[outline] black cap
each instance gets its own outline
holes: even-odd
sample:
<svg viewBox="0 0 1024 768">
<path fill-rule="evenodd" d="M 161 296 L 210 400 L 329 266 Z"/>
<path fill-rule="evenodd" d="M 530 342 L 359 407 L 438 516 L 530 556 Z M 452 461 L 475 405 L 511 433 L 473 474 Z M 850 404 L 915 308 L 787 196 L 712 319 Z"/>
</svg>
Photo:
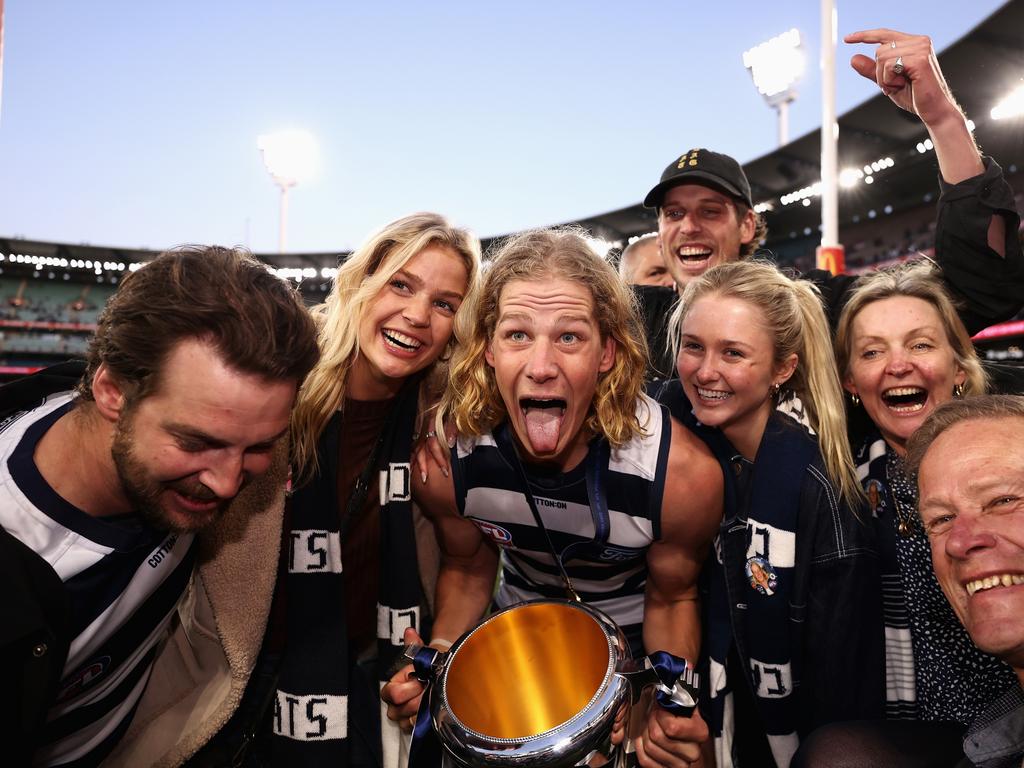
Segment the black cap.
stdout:
<svg viewBox="0 0 1024 768">
<path fill-rule="evenodd" d="M 648 193 L 644 200 L 644 206 L 650 208 L 659 208 L 666 192 L 669 188 L 685 183 L 697 183 L 714 188 L 745 203 L 749 208 L 753 208 L 750 184 L 740 164 L 730 156 L 701 148 L 689 150 L 669 165 L 662 174 L 660 182 Z"/>
</svg>

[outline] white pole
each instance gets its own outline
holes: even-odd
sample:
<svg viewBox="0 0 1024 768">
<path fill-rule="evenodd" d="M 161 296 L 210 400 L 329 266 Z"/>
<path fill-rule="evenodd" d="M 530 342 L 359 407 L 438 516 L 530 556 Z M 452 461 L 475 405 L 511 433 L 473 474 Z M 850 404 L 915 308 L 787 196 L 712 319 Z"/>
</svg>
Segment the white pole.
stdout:
<svg viewBox="0 0 1024 768">
<path fill-rule="evenodd" d="M 287 224 L 288 202 L 288 185 L 281 184 L 279 231 L 279 253 L 284 254 L 285 252 L 287 240 Z"/>
<path fill-rule="evenodd" d="M 837 151 L 838 127 L 836 120 L 835 95 L 835 51 L 837 43 L 837 14 L 833 0 L 821 0 L 821 56 L 822 102 L 821 147 L 821 169 L 822 191 L 821 199 L 822 221 L 821 246 L 828 247 L 839 245 L 838 230 L 838 184 Z"/>
<path fill-rule="evenodd" d="M 778 115 L 778 145 L 781 149 L 788 141 L 788 108 L 790 101 L 789 99 L 779 102 L 776 108 Z"/>
</svg>

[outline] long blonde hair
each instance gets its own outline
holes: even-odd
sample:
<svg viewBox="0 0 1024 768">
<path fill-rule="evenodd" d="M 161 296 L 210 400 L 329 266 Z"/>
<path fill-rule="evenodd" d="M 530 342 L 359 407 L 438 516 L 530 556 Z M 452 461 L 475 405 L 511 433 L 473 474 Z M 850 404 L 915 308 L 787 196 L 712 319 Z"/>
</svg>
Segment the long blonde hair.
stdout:
<svg viewBox="0 0 1024 768">
<path fill-rule="evenodd" d="M 761 312 L 765 325 L 773 340 L 773 361 L 780 365 L 794 353 L 798 358 L 797 366 L 779 394 L 780 399 L 795 393 L 800 399 L 812 428 L 816 433 L 827 473 L 847 501 L 854 505 L 863 493 L 856 477 L 848 442 L 843 394 L 833 353 L 828 323 L 816 288 L 809 281 L 789 278 L 770 262 L 751 260 L 728 263 L 713 268 L 688 285 L 670 321 L 673 350 L 677 358 L 683 320 L 699 298 L 712 295 L 738 299 L 749 303 Z"/>
<path fill-rule="evenodd" d="M 464 261 L 468 276 L 466 298 L 455 319 L 463 313 L 465 304 L 472 300 L 479 281 L 480 247 L 478 239 L 467 230 L 454 227 L 443 217 L 434 213 L 416 213 L 391 222 L 375 233 L 345 261 L 338 271 L 331 294 L 324 303 L 312 309 L 319 324 L 318 339 L 321 352 L 320 362 L 309 375 L 298 396 L 291 423 L 293 454 L 298 480 L 308 479 L 317 469 L 317 443 L 332 414 L 343 406 L 347 379 L 354 361 L 360 352 L 358 338 L 359 324 L 369 304 L 398 271 L 428 246 L 435 245 L 450 249 Z M 456 340 L 454 334 L 442 359 L 446 359 Z"/>
<path fill-rule="evenodd" d="M 442 404 L 442 411 L 452 416 L 459 434 L 481 435 L 506 418 L 507 410 L 498 390 L 493 371 L 486 361 L 485 352 L 492 338 L 498 317 L 500 296 L 506 284 L 518 280 L 566 279 L 585 286 L 590 290 L 602 341 L 612 337 L 617 345 L 613 367 L 599 376 L 593 403 L 584 426 L 593 433 L 604 435 L 613 446 L 621 446 L 644 429 L 636 415 L 636 402 L 643 386 L 648 356 L 633 295 L 610 265 L 591 249 L 581 229 L 565 227 L 556 229 L 531 231 L 514 236 L 502 243 L 487 265 L 484 284 L 469 308 L 456 319 L 460 343 L 451 361 L 449 386 Z"/>
<path fill-rule="evenodd" d="M 857 315 L 868 305 L 880 300 L 897 297 L 917 298 L 933 306 L 939 315 L 941 323 L 954 354 L 955 364 L 967 375 L 962 389 L 964 395 L 982 395 L 988 392 L 988 379 L 969 335 L 950 296 L 930 263 L 926 261 L 918 261 L 883 269 L 860 278 L 843 309 L 838 322 L 835 340 L 835 351 L 840 374 L 844 377 L 848 376 L 853 352 L 853 323 Z"/>
</svg>

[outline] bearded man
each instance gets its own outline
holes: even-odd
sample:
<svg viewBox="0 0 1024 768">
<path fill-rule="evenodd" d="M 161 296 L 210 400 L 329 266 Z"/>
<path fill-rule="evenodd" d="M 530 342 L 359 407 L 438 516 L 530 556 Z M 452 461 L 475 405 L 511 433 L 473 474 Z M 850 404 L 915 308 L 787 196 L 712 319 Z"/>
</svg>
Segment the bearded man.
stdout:
<svg viewBox="0 0 1024 768">
<path fill-rule="evenodd" d="M 314 325 L 294 290 L 245 253 L 214 247 L 169 251 L 126 277 L 102 313 L 85 362 L 60 365 L 3 387 L 0 450 L 0 576 L 6 587 L 0 646 L 13 674 L 7 678 L 0 730 L 7 757 L 18 765 L 179 765 L 226 722 L 239 702 L 259 647 L 273 592 L 284 495 L 289 414 L 299 385 L 318 358 Z"/>
</svg>

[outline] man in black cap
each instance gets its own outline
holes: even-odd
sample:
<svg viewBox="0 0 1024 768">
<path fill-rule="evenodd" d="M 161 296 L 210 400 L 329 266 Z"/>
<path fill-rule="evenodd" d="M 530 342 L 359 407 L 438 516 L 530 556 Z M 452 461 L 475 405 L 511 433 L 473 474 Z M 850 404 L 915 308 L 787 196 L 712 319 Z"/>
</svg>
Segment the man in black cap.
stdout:
<svg viewBox="0 0 1024 768">
<path fill-rule="evenodd" d="M 941 192 L 934 250 L 948 285 L 963 304 L 962 318 L 972 333 L 1016 314 L 1024 293 L 1024 269 L 1016 233 L 1020 220 L 1014 206 L 1012 191 L 994 160 L 980 155 L 964 115 L 945 83 L 929 38 L 879 28 L 847 35 L 844 42 L 877 44 L 874 59 L 857 53 L 850 62 L 854 69 L 877 84 L 896 105 L 920 117 L 928 131 L 939 163 Z M 645 206 L 657 209 L 662 253 L 677 290 L 658 287 L 638 287 L 651 354 L 651 378 L 671 377 L 675 372 L 667 335 L 667 322 L 678 293 L 712 266 L 752 255 L 767 232 L 763 219 L 755 212 L 749 181 L 739 163 L 730 156 L 696 147 L 673 159 L 644 200 Z M 813 270 L 803 276 L 818 284 L 833 326 L 855 277 L 846 275 L 834 276 L 824 270 Z"/>
</svg>

